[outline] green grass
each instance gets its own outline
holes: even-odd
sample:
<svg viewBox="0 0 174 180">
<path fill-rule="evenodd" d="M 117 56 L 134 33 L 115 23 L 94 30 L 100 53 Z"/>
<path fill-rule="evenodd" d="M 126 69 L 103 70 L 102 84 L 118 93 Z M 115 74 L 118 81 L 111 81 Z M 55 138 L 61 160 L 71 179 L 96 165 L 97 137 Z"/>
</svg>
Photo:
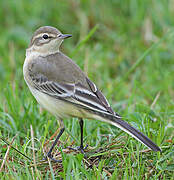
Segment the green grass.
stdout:
<svg viewBox="0 0 174 180">
<path fill-rule="evenodd" d="M 148 0 L 144 1 L 133 0 L 129 1 L 114 0 L 108 1 L 101 0 L 67 1 L 59 1 L 53 0 L 49 2 L 40 0 L 24 1 L 20 0 L 12 1 L 0 0 L 0 15 L 0 107 L 0 167 L 6 154 L 3 168 L 0 173 L 0 179 L 30 179 L 34 178 L 45 179 L 113 179 L 174 179 L 174 173 L 174 95 L 174 27 L 173 10 L 174 0 L 166 1 L 161 0 L 155 1 Z M 91 80 L 95 82 L 105 95 L 115 111 L 120 114 L 131 124 L 149 137 L 162 148 L 162 154 L 148 151 L 147 148 L 120 130 L 105 123 L 93 120 L 85 120 L 84 124 L 85 144 L 89 145 L 87 153 L 89 159 L 84 159 L 82 154 L 72 152 L 66 149 L 67 146 L 78 146 L 80 142 L 79 134 L 80 128 L 77 119 L 64 119 L 66 130 L 60 140 L 60 145 L 55 148 L 54 152 L 62 152 L 57 156 L 63 159 L 63 164 L 38 162 L 43 158 L 44 152 L 48 150 L 55 138 L 49 140 L 59 127 L 55 118 L 40 107 L 32 96 L 23 79 L 22 68 L 25 57 L 25 50 L 35 29 L 44 25 L 51 25 L 59 28 L 62 32 L 72 34 L 72 38 L 65 41 L 60 49 L 71 58 L 83 69 L 87 72 Z M 35 157 L 36 163 L 29 160 L 5 143 L 2 138 L 31 159 Z"/>
</svg>

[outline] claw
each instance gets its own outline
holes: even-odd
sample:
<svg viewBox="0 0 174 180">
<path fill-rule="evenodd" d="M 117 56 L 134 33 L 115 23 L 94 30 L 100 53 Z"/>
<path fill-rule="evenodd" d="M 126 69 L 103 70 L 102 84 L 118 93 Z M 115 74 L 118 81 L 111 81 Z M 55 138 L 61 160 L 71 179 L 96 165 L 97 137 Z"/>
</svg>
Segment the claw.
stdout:
<svg viewBox="0 0 174 180">
<path fill-rule="evenodd" d="M 43 159 L 45 161 L 47 161 L 48 157 L 52 162 L 57 163 L 61 163 L 63 161 L 61 160 L 57 160 L 53 158 L 51 154 L 47 154 Z"/>
<path fill-rule="evenodd" d="M 88 144 L 84 147 L 77 146 L 76 148 L 68 147 L 67 148 L 74 151 L 79 151 L 83 154 L 84 154 L 85 159 L 86 157 L 84 149 L 85 150 L 86 150 L 88 146 Z"/>
</svg>

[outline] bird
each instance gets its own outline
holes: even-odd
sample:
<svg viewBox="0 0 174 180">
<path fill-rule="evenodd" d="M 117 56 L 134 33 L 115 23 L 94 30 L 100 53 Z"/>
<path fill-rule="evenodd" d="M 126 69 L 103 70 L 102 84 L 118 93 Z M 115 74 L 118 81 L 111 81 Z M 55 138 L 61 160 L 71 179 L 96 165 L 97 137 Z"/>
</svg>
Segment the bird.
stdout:
<svg viewBox="0 0 174 180">
<path fill-rule="evenodd" d="M 84 151 L 83 138 L 83 119 L 93 120 L 97 120 L 108 123 L 124 131 L 149 148 L 154 151 L 162 151 L 159 147 L 146 136 L 127 122 L 123 120 L 121 116 L 113 110 L 106 98 L 93 82 L 88 77 L 73 60 L 60 51 L 60 46 L 65 39 L 72 37 L 72 34 L 62 34 L 57 28 L 50 26 L 42 26 L 35 31 L 32 37 L 29 45 L 26 51 L 26 55 L 23 67 L 23 73 L 25 81 L 29 88 L 32 94 L 40 105 L 57 118 L 60 124 L 60 131 L 48 152 L 46 157 L 54 161 L 55 160 L 52 155 L 52 151 L 63 133 L 65 129 L 63 121 L 66 118 L 70 118 L 74 117 L 78 119 L 80 125 L 81 133 L 79 150 Z"/>
</svg>

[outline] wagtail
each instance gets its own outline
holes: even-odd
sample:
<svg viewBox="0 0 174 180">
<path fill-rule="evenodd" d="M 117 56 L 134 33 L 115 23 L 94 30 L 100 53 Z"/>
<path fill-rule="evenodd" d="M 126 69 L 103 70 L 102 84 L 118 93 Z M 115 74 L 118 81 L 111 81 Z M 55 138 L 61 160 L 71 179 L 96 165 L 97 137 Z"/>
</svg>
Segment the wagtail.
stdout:
<svg viewBox="0 0 174 180">
<path fill-rule="evenodd" d="M 53 27 L 48 26 L 44 26 L 37 29 L 31 39 L 30 45 L 26 51 L 26 56 L 25 61 L 23 66 L 23 70 L 24 78 L 31 92 L 36 99 L 39 104 L 44 108 L 54 115 L 60 121 L 60 125 L 61 129 L 56 139 L 50 149 L 46 156 L 53 160 L 51 153 L 54 147 L 57 143 L 60 137 L 63 133 L 65 128 L 64 129 L 63 118 L 77 117 L 79 119 L 81 131 L 81 139 L 80 150 L 84 150 L 83 141 L 83 118 L 88 119 L 93 119 L 103 121 L 115 126 L 119 128 L 127 133 L 145 145 L 149 148 L 154 151 L 162 151 L 159 147 L 146 136 L 138 130 L 130 125 L 126 122 L 122 120 L 121 116 L 113 111 L 106 98 L 97 87 L 85 74 L 74 61 L 61 52 L 60 52 L 59 48 L 62 43 L 64 39 L 71 37 L 73 35 L 67 34 L 63 34 L 57 29 Z"/>
</svg>

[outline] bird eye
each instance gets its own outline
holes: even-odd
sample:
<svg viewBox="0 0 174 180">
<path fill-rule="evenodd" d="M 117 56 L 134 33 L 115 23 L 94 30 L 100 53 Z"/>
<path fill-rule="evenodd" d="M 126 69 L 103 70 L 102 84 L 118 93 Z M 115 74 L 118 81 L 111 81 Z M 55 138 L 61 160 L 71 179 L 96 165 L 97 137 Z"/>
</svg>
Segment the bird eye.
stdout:
<svg viewBox="0 0 174 180">
<path fill-rule="evenodd" d="M 45 34 L 42 36 L 44 39 L 48 39 L 49 38 L 47 34 Z"/>
</svg>

